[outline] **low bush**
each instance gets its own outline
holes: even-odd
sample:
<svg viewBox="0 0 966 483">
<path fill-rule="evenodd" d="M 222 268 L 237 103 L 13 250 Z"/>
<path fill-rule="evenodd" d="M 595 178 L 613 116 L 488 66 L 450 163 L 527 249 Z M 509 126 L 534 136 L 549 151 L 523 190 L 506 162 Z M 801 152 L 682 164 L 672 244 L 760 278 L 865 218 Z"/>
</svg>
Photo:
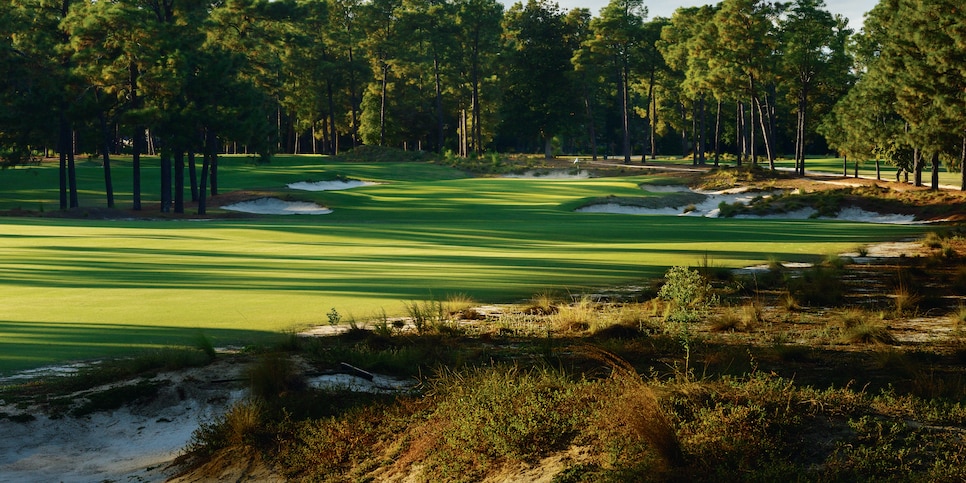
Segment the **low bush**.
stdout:
<svg viewBox="0 0 966 483">
<path fill-rule="evenodd" d="M 459 481 L 477 481 L 494 461 L 531 461 L 554 450 L 566 447 L 581 429 L 589 411 L 581 384 L 572 382 L 562 373 L 547 369 L 524 370 L 516 366 L 498 366 L 461 372 L 441 371 L 430 383 L 429 392 L 437 403 L 427 418 L 427 424 L 436 429 L 432 452 L 426 454 L 426 476 L 432 480 Z"/>
<path fill-rule="evenodd" d="M 214 454 L 219 450 L 231 447 L 256 447 L 272 428 L 267 417 L 268 412 L 264 403 L 257 399 L 246 399 L 231 406 L 227 412 L 210 422 L 202 423 L 192 436 L 185 450 L 186 455 L 195 460 Z"/>
<path fill-rule="evenodd" d="M 665 274 L 665 282 L 658 293 L 658 297 L 669 303 L 665 318 L 671 322 L 682 322 L 689 323 L 698 320 L 706 309 L 718 303 L 718 298 L 709 282 L 698 271 L 679 266 L 670 268 Z"/>
<path fill-rule="evenodd" d="M 846 291 L 841 276 L 841 269 L 817 265 L 811 268 L 802 271 L 800 275 L 786 274 L 786 281 L 788 290 L 798 303 L 806 305 L 837 306 L 845 301 Z"/>
</svg>

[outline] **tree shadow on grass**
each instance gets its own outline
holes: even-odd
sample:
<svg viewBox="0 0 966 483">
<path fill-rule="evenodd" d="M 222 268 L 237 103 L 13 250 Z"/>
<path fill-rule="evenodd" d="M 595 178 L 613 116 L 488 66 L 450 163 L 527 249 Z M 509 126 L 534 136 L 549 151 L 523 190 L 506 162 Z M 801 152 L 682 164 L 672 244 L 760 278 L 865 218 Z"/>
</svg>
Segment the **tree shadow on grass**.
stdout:
<svg viewBox="0 0 966 483">
<path fill-rule="evenodd" d="M 0 376 L 6 376 L 19 371 L 80 361 L 126 356 L 173 347 L 199 347 L 199 341 L 202 336 L 216 347 L 264 344 L 283 337 L 280 333 L 265 331 L 222 329 L 202 329 L 114 324 L 99 324 L 72 322 L 44 322 L 0 321 Z"/>
</svg>

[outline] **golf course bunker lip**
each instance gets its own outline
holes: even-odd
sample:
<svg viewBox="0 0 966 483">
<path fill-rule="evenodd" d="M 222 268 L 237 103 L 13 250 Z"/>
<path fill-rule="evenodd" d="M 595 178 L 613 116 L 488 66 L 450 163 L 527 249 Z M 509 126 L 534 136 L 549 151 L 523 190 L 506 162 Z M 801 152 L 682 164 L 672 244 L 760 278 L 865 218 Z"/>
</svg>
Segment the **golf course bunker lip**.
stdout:
<svg viewBox="0 0 966 483">
<path fill-rule="evenodd" d="M 320 215 L 332 213 L 332 210 L 321 206 L 313 202 L 291 201 L 286 201 L 276 198 L 261 198 L 253 200 L 240 202 L 221 207 L 226 210 L 255 214 L 276 215 Z"/>
<path fill-rule="evenodd" d="M 293 189 L 307 191 L 331 191 L 344 190 L 367 186 L 377 185 L 378 183 L 356 180 L 335 180 L 331 181 L 306 182 L 308 181 L 291 183 L 287 185 L 288 188 Z"/>
<path fill-rule="evenodd" d="M 737 275 L 750 275 L 768 272 L 774 268 L 774 264 L 761 264 L 742 268 L 733 269 L 732 272 Z M 804 270 L 812 268 L 816 265 L 812 263 L 802 262 L 782 262 L 778 263 L 781 268 L 791 270 Z"/>
<path fill-rule="evenodd" d="M 318 389 L 339 389 L 353 392 L 376 393 L 395 393 L 410 390 L 415 384 L 414 380 L 402 380 L 378 374 L 371 374 L 371 378 L 345 373 L 336 373 L 316 376 L 309 378 L 307 382 L 310 387 Z"/>
<path fill-rule="evenodd" d="M 46 366 L 21 371 L 5 376 L 0 377 L 0 385 L 32 380 L 42 378 L 71 376 L 76 374 L 81 370 L 90 367 L 94 363 L 86 362 L 78 362 L 60 365 Z"/>
<path fill-rule="evenodd" d="M 632 204 L 622 203 L 618 200 L 596 203 L 577 208 L 576 212 L 646 215 L 654 215 L 689 216 L 715 218 L 720 217 L 720 204 L 749 203 L 754 197 L 768 197 L 787 192 L 782 190 L 774 191 L 758 191 L 741 188 L 716 191 L 697 190 L 681 185 L 653 185 L 643 184 L 640 188 L 651 193 L 693 193 L 706 196 L 703 201 L 684 205 L 659 207 L 636 206 Z M 888 224 L 926 224 L 930 221 L 917 221 L 914 215 L 896 214 L 885 214 L 869 211 L 856 207 L 846 207 L 841 209 L 835 217 L 818 217 L 822 219 L 831 219 L 854 222 Z M 801 220 L 814 218 L 817 211 L 809 207 L 789 212 L 760 215 L 750 214 L 740 214 L 733 217 L 737 219 L 776 219 Z"/>
<path fill-rule="evenodd" d="M 586 170 L 560 169 L 534 169 L 516 174 L 507 174 L 502 177 L 507 178 L 543 179 L 588 179 L 592 177 L 591 173 Z"/>
<path fill-rule="evenodd" d="M 578 208 L 574 211 L 581 212 L 644 215 L 671 215 L 704 217 L 717 218 L 720 213 L 719 204 L 724 203 L 729 204 L 750 202 L 753 198 L 761 196 L 766 197 L 781 193 L 784 191 L 756 191 L 741 189 L 733 189 L 718 191 L 697 190 L 681 185 L 654 185 L 644 184 L 640 186 L 643 191 L 654 193 L 690 193 L 698 196 L 694 198 L 688 197 L 677 197 L 681 199 L 689 199 L 688 202 L 659 207 L 647 206 L 639 206 L 627 203 L 621 203 L 619 199 L 603 201 Z"/>
</svg>

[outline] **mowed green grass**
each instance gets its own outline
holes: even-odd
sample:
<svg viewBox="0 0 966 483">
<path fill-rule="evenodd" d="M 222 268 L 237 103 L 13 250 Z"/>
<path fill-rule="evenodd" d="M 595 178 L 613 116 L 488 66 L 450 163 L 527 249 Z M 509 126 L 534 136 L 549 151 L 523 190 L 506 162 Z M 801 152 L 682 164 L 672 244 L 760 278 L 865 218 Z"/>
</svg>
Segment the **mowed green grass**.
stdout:
<svg viewBox="0 0 966 483">
<path fill-rule="evenodd" d="M 318 202 L 334 210 L 331 215 L 268 216 L 237 220 L 115 220 L 11 217 L 0 220 L 0 372 L 172 345 L 191 344 L 201 332 L 217 345 L 258 343 L 280 332 L 327 322 L 326 313 L 335 308 L 346 320 L 403 314 L 407 302 L 466 294 L 481 302 L 514 302 L 546 289 L 571 293 L 661 276 L 670 265 L 697 265 L 708 259 L 717 266 L 740 267 L 768 260 L 808 260 L 868 243 L 919 234 L 924 228 L 812 220 L 742 220 L 576 213 L 572 209 L 592 197 L 646 195 L 637 185 L 655 180 L 646 176 L 579 180 L 471 178 L 449 168 L 417 163 L 343 164 L 322 157 L 286 157 L 260 167 L 240 158 L 222 160 L 221 191 L 237 189 L 275 190 L 284 195 Z M 33 203 L 56 207 L 56 167 L 46 166 L 0 172 L 0 206 L 30 208 Z M 339 175 L 384 183 L 348 191 L 306 192 L 287 189 L 286 183 L 330 178 Z M 79 167 L 84 206 L 102 206 L 99 167 Z M 116 170 L 118 207 L 130 206 L 128 168 L 121 162 Z M 146 182 L 145 195 L 156 200 L 156 189 Z"/>
</svg>

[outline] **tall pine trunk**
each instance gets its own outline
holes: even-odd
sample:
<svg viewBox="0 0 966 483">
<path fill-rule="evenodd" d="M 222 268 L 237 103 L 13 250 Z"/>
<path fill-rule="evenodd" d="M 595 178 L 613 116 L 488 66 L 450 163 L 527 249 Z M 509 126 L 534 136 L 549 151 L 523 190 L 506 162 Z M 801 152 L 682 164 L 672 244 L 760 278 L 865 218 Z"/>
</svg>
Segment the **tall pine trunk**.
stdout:
<svg viewBox="0 0 966 483">
<path fill-rule="evenodd" d="M 596 129 L 591 100 L 585 89 L 585 92 L 583 97 L 585 110 L 588 120 L 588 135 L 591 147 L 592 155 L 592 160 L 596 161 L 598 158 L 597 139 L 596 134 Z"/>
<path fill-rule="evenodd" d="M 141 165 L 140 158 L 143 147 L 143 139 L 145 131 L 142 127 L 135 127 L 135 133 L 133 141 L 132 168 L 132 184 L 133 204 L 132 209 L 139 212 L 142 208 L 141 197 Z"/>
<path fill-rule="evenodd" d="M 913 157 L 914 185 L 917 187 L 923 187 L 922 177 L 923 163 L 920 148 L 914 148 Z"/>
<path fill-rule="evenodd" d="M 658 117 L 657 102 L 656 96 L 653 96 L 651 102 L 651 107 L 652 115 L 650 143 L 651 157 L 652 160 L 656 159 L 657 146 L 656 141 L 656 125 L 658 121 Z"/>
<path fill-rule="evenodd" d="M 939 191 L 939 183 L 940 159 L 939 152 L 935 151 L 932 155 L 931 162 L 931 184 L 930 189 L 934 191 Z"/>
<path fill-rule="evenodd" d="M 380 135 L 379 146 L 385 146 L 386 121 L 387 99 L 387 90 L 389 65 L 383 60 L 382 67 L 381 92 L 380 111 Z"/>
<path fill-rule="evenodd" d="M 161 203 L 160 212 L 165 213 L 170 212 L 171 208 L 172 194 L 172 154 L 169 148 L 164 148 L 161 153 L 160 166 L 161 171 L 160 176 L 160 187 L 161 191 L 160 195 Z"/>
<path fill-rule="evenodd" d="M 333 89 L 330 81 L 326 81 L 328 111 L 328 115 L 331 121 L 323 121 L 323 136 L 328 138 L 323 144 L 326 153 L 333 156 L 338 154 L 336 140 L 337 136 L 335 118 L 335 107 Z M 326 127 L 328 128 L 328 136 L 325 135 Z"/>
<path fill-rule="evenodd" d="M 717 99 L 717 105 L 715 121 L 714 148 L 714 166 L 719 167 L 720 151 L 720 143 L 722 111 L 722 101 Z"/>
<path fill-rule="evenodd" d="M 188 163 L 189 185 L 190 185 L 191 201 L 194 202 L 198 202 L 198 183 L 196 161 L 194 151 L 189 151 L 187 155 Z"/>
<path fill-rule="evenodd" d="M 624 160 L 624 164 L 629 164 L 631 161 L 631 156 L 629 116 L 629 89 L 627 85 L 628 81 L 628 68 L 626 63 L 620 65 L 618 80 L 619 84 L 618 89 L 621 97 L 620 104 L 623 132 L 622 148 Z"/>
<path fill-rule="evenodd" d="M 966 135 L 965 133 L 962 142 L 962 147 L 960 160 L 961 178 L 961 191 L 966 191 Z"/>
<path fill-rule="evenodd" d="M 207 187 L 209 179 L 209 173 L 211 165 L 211 160 L 215 157 L 217 138 L 214 133 L 210 129 L 206 129 L 205 134 L 205 140 L 203 150 L 202 169 L 200 175 L 198 204 L 197 205 L 199 215 L 206 215 L 207 191 Z"/>
<path fill-rule="evenodd" d="M 184 214 L 184 208 L 185 154 L 183 150 L 179 148 L 175 151 L 174 174 L 174 212 L 178 214 Z"/>
<path fill-rule="evenodd" d="M 700 127 L 698 138 L 699 142 L 698 153 L 698 163 L 702 166 L 706 164 L 706 136 L 707 130 L 706 101 L 704 96 L 702 96 L 699 101 Z"/>
<path fill-rule="evenodd" d="M 68 195 L 68 174 L 67 152 L 70 148 L 70 128 L 64 112 L 62 110 L 60 117 L 58 135 L 59 169 L 59 205 L 61 210 L 66 210 L 69 208 Z"/>
<path fill-rule="evenodd" d="M 141 201 L 141 173 L 140 156 L 143 149 L 145 130 L 142 126 L 135 126 L 133 139 L 132 168 L 132 180 L 133 210 L 138 211 L 142 210 Z M 133 61 L 129 65 L 129 86 L 131 90 L 131 104 L 132 109 L 136 110 L 140 108 L 140 99 L 137 88 L 137 83 L 139 75 L 139 71 L 137 66 Z"/>
<path fill-rule="evenodd" d="M 746 146 L 746 133 L 743 101 L 737 101 L 736 106 L 736 163 L 739 168 L 742 165 L 743 157 L 747 151 Z"/>
<path fill-rule="evenodd" d="M 442 98 L 442 85 L 439 58 L 438 54 L 434 49 L 433 57 L 434 77 L 435 101 L 437 140 L 436 152 L 442 153 L 444 149 L 444 118 Z"/>
<path fill-rule="evenodd" d="M 113 137 L 108 127 L 106 116 L 102 111 L 98 114 L 102 137 L 102 160 L 106 199 L 108 208 L 114 208 L 115 204 L 110 159 L 110 146 L 113 140 Z"/>
<path fill-rule="evenodd" d="M 101 138 L 101 143 L 102 165 L 104 180 L 106 200 L 108 208 L 114 208 L 114 194 L 110 158 L 111 145 L 113 141 L 113 135 L 109 129 L 107 120 L 107 116 L 103 109 L 99 109 L 97 114 Z M 95 103 L 100 105 L 100 90 L 96 86 L 93 91 Z"/>
</svg>

